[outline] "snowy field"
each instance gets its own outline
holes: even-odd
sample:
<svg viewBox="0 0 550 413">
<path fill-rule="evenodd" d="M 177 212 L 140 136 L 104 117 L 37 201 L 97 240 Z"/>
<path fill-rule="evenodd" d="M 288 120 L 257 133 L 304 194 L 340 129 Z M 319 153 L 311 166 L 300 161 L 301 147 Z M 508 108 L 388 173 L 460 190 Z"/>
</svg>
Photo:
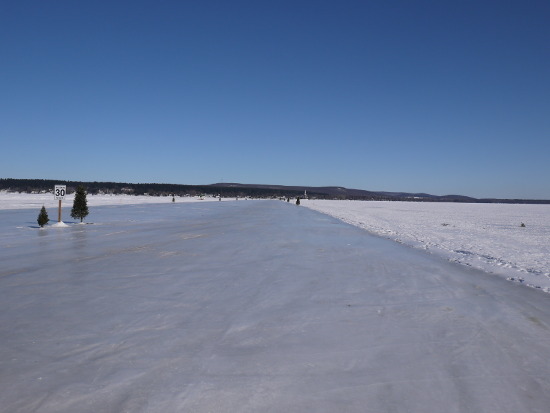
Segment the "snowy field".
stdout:
<svg viewBox="0 0 550 413">
<path fill-rule="evenodd" d="M 0 413 L 243 412 L 299 413 L 303 412 L 402 413 L 447 412 L 547 413 L 550 402 L 550 311 L 548 295 L 379 237 L 327 215 L 280 201 L 181 202 L 158 204 L 120 204 L 96 206 L 90 196 L 90 214 L 83 225 L 66 218 L 67 227 L 36 227 L 37 208 L 0 210 Z M 68 218 L 69 201 L 63 215 Z"/>
<path fill-rule="evenodd" d="M 550 205 L 436 203 L 352 201 L 303 200 L 302 205 L 327 214 L 376 234 L 418 249 L 422 249 L 455 262 L 500 275 L 514 281 L 550 292 Z"/>
<path fill-rule="evenodd" d="M 43 205 L 49 210 L 56 211 L 58 206 L 58 201 L 54 200 L 53 194 L 49 193 L 38 194 L 34 194 L 0 191 L 0 210 L 13 209 L 35 209 L 39 210 Z M 130 205 L 135 204 L 166 203 L 171 202 L 172 197 L 137 195 L 112 195 L 105 194 L 101 195 L 87 195 L 87 199 L 89 207 L 104 205 Z M 198 197 L 176 197 L 176 202 L 194 202 L 198 201 L 202 202 L 212 200 L 217 200 L 217 198 L 209 197 L 205 197 L 202 199 Z M 67 206 L 71 207 L 74 199 L 74 193 L 67 195 L 63 203 L 63 207 Z M 50 218 L 55 215 L 50 213 Z"/>
</svg>

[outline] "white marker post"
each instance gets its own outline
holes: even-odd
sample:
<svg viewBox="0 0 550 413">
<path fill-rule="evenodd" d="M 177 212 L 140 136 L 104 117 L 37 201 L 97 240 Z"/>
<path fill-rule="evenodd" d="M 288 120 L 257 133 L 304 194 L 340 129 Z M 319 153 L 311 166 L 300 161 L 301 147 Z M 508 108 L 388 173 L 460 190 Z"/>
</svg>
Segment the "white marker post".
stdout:
<svg viewBox="0 0 550 413">
<path fill-rule="evenodd" d="M 55 185 L 54 192 L 54 198 L 55 200 L 59 200 L 58 221 L 59 222 L 61 222 L 61 208 L 62 200 L 64 200 L 66 192 L 66 186 L 64 185 Z"/>
</svg>

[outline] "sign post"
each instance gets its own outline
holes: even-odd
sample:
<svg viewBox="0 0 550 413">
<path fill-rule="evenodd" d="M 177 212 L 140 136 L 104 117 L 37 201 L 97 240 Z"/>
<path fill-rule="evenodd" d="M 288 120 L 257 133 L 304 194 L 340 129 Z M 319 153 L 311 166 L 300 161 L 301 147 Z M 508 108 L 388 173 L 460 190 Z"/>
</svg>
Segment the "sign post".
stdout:
<svg viewBox="0 0 550 413">
<path fill-rule="evenodd" d="M 59 201 L 58 218 L 58 222 L 61 222 L 61 208 L 62 200 L 64 200 L 66 192 L 66 185 L 55 185 L 54 190 L 54 199 Z"/>
</svg>

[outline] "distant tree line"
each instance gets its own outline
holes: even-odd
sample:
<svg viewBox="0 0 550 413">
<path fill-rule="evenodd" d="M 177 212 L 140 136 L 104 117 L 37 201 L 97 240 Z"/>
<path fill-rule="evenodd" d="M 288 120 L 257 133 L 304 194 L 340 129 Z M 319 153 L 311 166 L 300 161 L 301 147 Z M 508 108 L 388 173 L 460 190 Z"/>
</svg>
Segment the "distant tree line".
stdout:
<svg viewBox="0 0 550 413">
<path fill-rule="evenodd" d="M 265 188 L 251 186 L 193 185 L 146 183 L 96 182 L 91 182 L 56 180 L 0 178 L 0 190 L 8 190 L 13 192 L 36 193 L 52 191 L 55 185 L 66 185 L 68 194 L 73 193 L 80 184 L 86 188 L 87 193 L 92 195 L 101 194 L 119 194 L 161 196 L 196 196 L 207 195 L 237 198 L 262 198 L 266 199 L 273 198 L 292 198 L 303 197 L 305 191 L 294 189 Z M 354 196 L 347 194 L 337 195 L 318 192 L 308 189 L 308 198 L 314 199 L 353 200 L 389 200 L 393 201 L 400 200 L 408 200 L 404 198 L 380 195 L 373 193 L 361 196 Z"/>
<path fill-rule="evenodd" d="M 94 195 L 102 193 L 107 194 L 119 194 L 161 196 L 196 196 L 207 195 L 240 198 L 248 197 L 255 198 L 277 198 L 302 196 L 304 191 L 292 190 L 259 188 L 251 187 L 230 187 L 210 185 L 190 185 L 147 183 L 94 182 L 90 182 L 55 180 L 24 179 L 0 178 L 0 190 L 8 190 L 13 192 L 36 193 L 53 191 L 54 185 L 66 185 L 68 194 L 73 193 L 79 185 L 84 186 L 88 194 Z M 315 198 L 322 199 L 328 198 L 326 194 L 312 194 Z"/>
<path fill-rule="evenodd" d="M 80 184 L 86 188 L 87 193 L 93 195 L 102 193 L 109 194 L 149 195 L 154 196 L 217 196 L 237 198 L 282 198 L 280 199 L 303 197 L 305 189 L 256 187 L 252 185 L 235 186 L 219 185 L 192 185 L 145 183 L 93 182 L 54 180 L 0 178 L 0 190 L 29 193 L 51 192 L 56 184 L 67 185 L 67 193 L 73 193 Z M 308 198 L 318 199 L 365 200 L 387 201 L 432 202 L 500 203 L 531 204 L 550 204 L 550 200 L 498 199 L 478 199 L 462 196 L 453 195 L 445 196 L 433 196 L 426 194 L 422 196 L 414 196 L 401 193 L 399 195 L 364 191 L 350 191 L 351 193 L 334 194 L 317 191 L 312 187 L 306 187 Z M 357 192 L 363 193 L 356 196 Z"/>
</svg>

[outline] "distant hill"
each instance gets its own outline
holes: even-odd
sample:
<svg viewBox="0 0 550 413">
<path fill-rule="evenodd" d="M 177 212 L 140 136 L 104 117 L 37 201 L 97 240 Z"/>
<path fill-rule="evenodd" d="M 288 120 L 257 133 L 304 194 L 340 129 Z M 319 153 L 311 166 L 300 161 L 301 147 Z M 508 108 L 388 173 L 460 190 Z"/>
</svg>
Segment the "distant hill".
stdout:
<svg viewBox="0 0 550 413">
<path fill-rule="evenodd" d="M 438 196 L 422 193 L 389 192 L 371 191 L 330 186 L 322 187 L 229 183 L 218 183 L 206 185 L 192 185 L 148 183 L 92 182 L 69 181 L 59 180 L 24 179 L 0 178 L 0 190 L 7 190 L 17 192 L 47 192 L 53 190 L 54 185 L 59 184 L 66 185 L 69 193 L 73 192 L 79 184 L 83 184 L 87 189 L 88 193 L 94 194 L 101 193 L 142 195 L 147 194 L 153 196 L 182 195 L 210 195 L 228 197 L 278 198 L 290 198 L 303 197 L 306 191 L 309 198 L 322 199 L 379 200 L 426 202 L 454 202 L 477 203 L 509 203 L 550 204 L 550 200 L 496 199 L 480 199 L 459 195 L 450 195 Z"/>
<path fill-rule="evenodd" d="M 281 192 L 279 193 L 291 192 L 303 195 L 306 190 L 308 197 L 326 199 L 345 199 L 368 200 L 410 201 L 417 202 L 452 202 L 475 203 L 509 203 L 550 204 L 550 200 L 497 199 L 490 198 L 481 199 L 460 195 L 449 195 L 439 196 L 423 193 L 390 192 L 374 191 L 370 191 L 358 189 L 351 189 L 343 187 L 331 187 L 291 186 L 275 185 L 253 184 L 227 183 L 218 183 L 210 185 L 213 187 L 232 188 L 260 188 L 266 190 L 271 190 Z"/>
</svg>

